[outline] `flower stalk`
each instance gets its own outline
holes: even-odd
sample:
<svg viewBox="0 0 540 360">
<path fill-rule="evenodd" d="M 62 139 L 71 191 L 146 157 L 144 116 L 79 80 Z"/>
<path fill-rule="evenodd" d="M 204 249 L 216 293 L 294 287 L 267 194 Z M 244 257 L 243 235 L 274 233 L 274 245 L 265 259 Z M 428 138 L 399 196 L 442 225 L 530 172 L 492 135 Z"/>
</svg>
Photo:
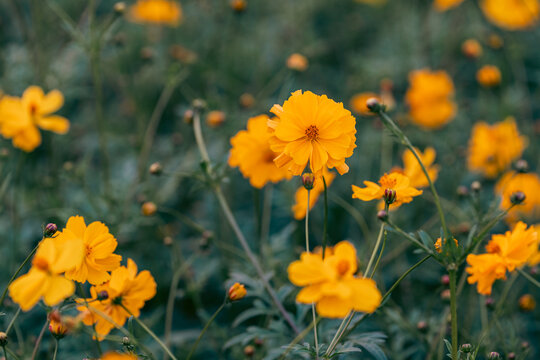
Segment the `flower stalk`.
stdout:
<svg viewBox="0 0 540 360">
<path fill-rule="evenodd" d="M 207 330 L 211 324 L 219 314 L 224 308 L 228 301 L 224 301 L 220 306 L 214 313 L 206 324 L 205 326 L 199 335 L 195 343 L 192 347 L 186 359 L 187 360 L 191 359 L 192 356 L 197 348 L 200 341 Z"/>
<path fill-rule="evenodd" d="M 457 353 L 458 355 L 458 336 L 457 307 L 457 303 L 456 280 L 456 274 L 457 270 L 454 265 L 454 268 L 449 269 L 450 291 L 450 297 L 451 319 L 451 342 L 452 344 L 451 359 L 458 360 Z"/>
</svg>

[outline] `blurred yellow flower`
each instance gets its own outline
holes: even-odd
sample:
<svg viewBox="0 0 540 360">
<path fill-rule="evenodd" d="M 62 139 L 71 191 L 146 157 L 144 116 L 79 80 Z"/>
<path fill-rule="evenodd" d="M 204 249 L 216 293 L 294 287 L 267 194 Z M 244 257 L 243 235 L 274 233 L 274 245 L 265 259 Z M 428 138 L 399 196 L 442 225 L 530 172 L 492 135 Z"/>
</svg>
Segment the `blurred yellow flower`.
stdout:
<svg viewBox="0 0 540 360">
<path fill-rule="evenodd" d="M 176 26 L 180 24 L 182 17 L 182 10 L 180 5 L 178 2 L 170 0 L 138 0 L 135 4 L 130 7 L 128 14 L 128 20 L 138 23 L 148 23 L 163 24 L 171 26 Z"/>
<path fill-rule="evenodd" d="M 537 243 L 536 250 L 531 256 L 528 260 L 528 265 L 532 267 L 537 266 L 540 262 L 540 224 L 536 224 L 531 226 L 537 234 Z"/>
<path fill-rule="evenodd" d="M 409 75 L 409 79 L 410 85 L 406 93 L 405 99 L 410 108 L 410 115 L 412 122 L 427 129 L 436 129 L 441 127 L 450 121 L 456 116 L 457 106 L 452 99 L 454 92 L 454 87 L 451 77 L 444 71 L 433 71 L 426 69 L 412 71 Z"/>
<path fill-rule="evenodd" d="M 518 303 L 521 310 L 527 312 L 534 310 L 536 306 L 536 302 L 534 298 L 531 294 L 524 294 L 519 298 Z"/>
<path fill-rule="evenodd" d="M 513 193 L 520 191 L 524 193 L 526 197 L 523 203 L 515 206 L 509 211 L 506 220 L 510 225 L 520 219 L 525 218 L 538 219 L 540 215 L 540 179 L 538 175 L 534 173 L 521 173 L 513 171 L 509 171 L 503 175 L 495 185 L 495 193 L 501 197 L 500 209 L 507 210 L 511 205 L 510 198 Z"/>
<path fill-rule="evenodd" d="M 44 238 L 40 244 L 32 261 L 32 266 L 28 273 L 17 278 L 9 287 L 9 292 L 12 300 L 20 306 L 23 311 L 29 311 L 42 297 L 44 303 L 49 306 L 54 306 L 74 293 L 75 287 L 72 281 L 68 280 L 61 274 L 79 265 L 82 261 L 84 253 L 82 242 L 74 241 L 69 241 L 68 239 Z"/>
<path fill-rule="evenodd" d="M 429 183 L 421 167 L 413 153 L 407 148 L 402 155 L 402 159 L 404 167 L 402 170 L 403 174 L 409 178 L 411 187 L 418 188 L 423 188 L 429 186 Z M 431 147 L 427 147 L 423 153 L 415 147 L 415 151 L 416 151 L 428 173 L 429 176 L 433 183 L 435 182 L 438 176 L 439 166 L 435 164 L 436 153 L 435 149 Z"/>
<path fill-rule="evenodd" d="M 230 3 L 231 8 L 235 11 L 238 12 L 244 12 L 247 7 L 247 1 L 245 0 L 231 0 Z"/>
<path fill-rule="evenodd" d="M 112 234 L 110 234 L 107 226 L 101 222 L 96 221 L 86 226 L 84 218 L 80 216 L 73 216 L 68 219 L 65 229 L 59 233 L 57 238 L 62 240 L 74 242 L 77 241 L 83 243 L 85 251 L 85 256 L 83 261 L 76 267 L 71 270 L 65 272 L 66 279 L 74 280 L 81 283 L 87 281 L 91 284 L 95 285 L 102 284 L 111 278 L 108 272 L 119 267 L 122 257 L 114 253 L 117 246 L 117 241 Z"/>
<path fill-rule="evenodd" d="M 240 300 L 246 296 L 247 292 L 244 285 L 237 282 L 236 282 L 229 288 L 228 293 L 228 297 L 230 301 L 235 301 Z"/>
<path fill-rule="evenodd" d="M 304 186 L 300 186 L 295 194 L 295 203 L 292 207 L 293 214 L 295 219 L 298 220 L 305 218 L 307 210 L 307 191 Z M 309 209 L 311 210 L 314 206 L 319 198 L 320 194 L 324 192 L 324 184 L 321 176 L 317 176 L 315 179 L 313 188 L 310 190 Z M 322 175 L 323 175 L 327 185 L 327 187 L 330 186 L 336 176 L 335 173 L 331 172 L 324 168 Z"/>
<path fill-rule="evenodd" d="M 507 117 L 504 121 L 490 125 L 484 122 L 479 122 L 474 125 L 468 147 L 468 156 L 467 161 L 469 170 L 481 173 L 488 178 L 493 178 L 510 166 L 512 162 L 521 156 L 527 144 L 527 138 L 520 134 L 515 121 L 514 117 Z"/>
<path fill-rule="evenodd" d="M 206 121 L 209 126 L 214 128 L 218 127 L 224 123 L 226 118 L 225 112 L 221 111 L 215 110 L 209 112 L 206 117 Z"/>
<path fill-rule="evenodd" d="M 14 146 L 28 152 L 32 151 L 41 144 L 41 135 L 38 128 L 51 131 L 60 134 L 65 134 L 69 129 L 70 124 L 66 118 L 56 115 L 50 115 L 62 107 L 64 100 L 62 93 L 57 90 L 53 90 L 45 95 L 42 89 L 37 86 L 30 86 L 24 92 L 22 98 L 9 96 L 5 96 L 0 99 L 0 132 L 4 137 L 12 140 Z"/>
<path fill-rule="evenodd" d="M 275 183 L 282 180 L 291 178 L 292 174 L 286 168 L 278 168 L 273 160 L 280 154 L 273 152 L 270 148 L 269 139 L 272 134 L 268 131 L 267 122 L 269 118 L 267 115 L 259 115 L 248 120 L 247 126 L 247 130 L 240 130 L 230 141 L 232 147 L 228 162 L 231 167 L 238 167 L 244 177 L 249 178 L 250 183 L 253 187 L 260 188 L 264 187 L 269 182 Z"/>
<path fill-rule="evenodd" d="M 369 5 L 376 6 L 382 5 L 387 3 L 387 0 L 355 0 L 356 2 L 365 4 Z"/>
<path fill-rule="evenodd" d="M 382 99 L 378 94 L 371 92 L 363 92 L 355 95 L 351 98 L 350 102 L 350 106 L 353 112 L 363 115 L 368 116 L 374 115 L 368 108 L 366 103 L 368 99 L 373 98 L 377 99 L 380 103 L 384 103 Z"/>
<path fill-rule="evenodd" d="M 296 90 L 282 106 L 275 104 L 270 111 L 276 115 L 278 119 L 268 120 L 268 125 L 273 135 L 270 140 L 270 146 L 273 151 L 280 154 L 274 161 L 279 168 L 284 167 L 291 171 L 293 175 L 300 175 L 308 163 L 311 170 L 316 175 L 320 173 L 326 165 L 329 168 L 336 168 L 340 174 L 346 174 L 350 169 L 345 163 L 345 159 L 351 156 L 355 147 L 356 121 L 349 111 L 344 108 L 342 103 L 337 103 L 324 95 L 320 96 L 308 91 Z"/>
<path fill-rule="evenodd" d="M 288 268 L 289 279 L 294 285 L 304 287 L 298 294 L 296 298 L 297 302 L 307 304 L 315 303 L 317 312 L 320 316 L 328 318 L 343 318 L 351 311 L 371 313 L 377 309 L 382 299 L 381 294 L 377 288 L 376 283 L 371 279 L 354 276 L 357 271 L 357 264 L 356 251 L 353 245 L 346 241 L 342 241 L 325 254 L 324 261 L 321 253 L 311 253 L 303 252 L 300 259 L 290 264 Z"/>
<path fill-rule="evenodd" d="M 475 39 L 467 39 L 462 45 L 462 51 L 464 55 L 470 58 L 475 59 L 481 56 L 483 51 L 482 47 L 479 42 Z"/>
<path fill-rule="evenodd" d="M 405 203 L 410 203 L 413 199 L 413 197 L 421 195 L 423 191 L 415 188 L 410 185 L 410 181 L 408 177 L 398 172 L 392 172 L 389 174 L 384 174 L 379 180 L 379 184 L 369 181 L 364 181 L 365 188 L 361 188 L 352 184 L 353 195 L 352 196 L 353 199 L 359 199 L 363 201 L 369 201 L 377 199 L 383 199 L 386 189 L 395 191 L 395 201 L 390 205 L 390 209 L 398 207 Z"/>
<path fill-rule="evenodd" d="M 95 323 L 96 332 L 100 340 L 112 330 L 116 325 L 123 326 L 127 318 L 131 316 L 124 308 L 128 309 L 131 314 L 137 318 L 140 314 L 140 310 L 146 301 L 154 297 L 156 293 L 156 283 L 150 272 L 145 270 L 137 274 L 137 266 L 133 260 L 128 258 L 127 267 L 122 266 L 112 271 L 110 281 L 102 285 L 92 286 L 90 290 L 91 294 L 91 298 L 86 300 L 79 299 L 77 309 L 84 314 L 83 320 L 84 324 L 89 326 Z M 107 315 L 115 324 L 111 323 L 108 319 L 101 316 L 100 313 Z"/>
<path fill-rule="evenodd" d="M 501 73 L 497 66 L 489 65 L 485 65 L 477 71 L 476 76 L 478 83 L 485 87 L 493 87 L 501 83 Z"/>
<path fill-rule="evenodd" d="M 288 58 L 286 62 L 287 67 L 290 69 L 298 71 L 303 71 L 307 70 L 309 64 L 308 60 L 304 55 L 297 53 L 292 53 Z"/>
<path fill-rule="evenodd" d="M 435 9 L 440 12 L 448 10 L 452 8 L 456 7 L 464 1 L 462 0 L 435 0 L 434 3 Z"/>
<path fill-rule="evenodd" d="M 113 351 L 109 351 L 102 356 L 100 360 L 137 360 L 138 358 L 135 354 L 127 353 L 120 353 Z"/>
<path fill-rule="evenodd" d="M 489 21 L 502 28 L 509 30 L 516 30 L 525 29 L 530 27 L 537 22 L 540 11 L 540 2 L 537 0 L 482 0 L 480 4 L 482 11 Z"/>
</svg>

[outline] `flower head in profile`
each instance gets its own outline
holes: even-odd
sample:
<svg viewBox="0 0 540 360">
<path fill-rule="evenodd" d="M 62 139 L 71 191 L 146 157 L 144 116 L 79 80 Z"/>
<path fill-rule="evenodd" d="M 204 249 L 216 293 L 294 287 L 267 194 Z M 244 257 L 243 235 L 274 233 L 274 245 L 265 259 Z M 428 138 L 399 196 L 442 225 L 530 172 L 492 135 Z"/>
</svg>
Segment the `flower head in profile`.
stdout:
<svg viewBox="0 0 540 360">
<path fill-rule="evenodd" d="M 228 161 L 230 166 L 234 167 L 238 167 L 243 176 L 249 179 L 250 183 L 253 187 L 260 188 L 264 187 L 269 182 L 275 183 L 282 180 L 291 178 L 292 174 L 284 168 L 278 168 L 273 161 L 279 154 L 271 150 L 269 143 L 269 139 L 272 135 L 268 132 L 267 123 L 269 117 L 265 114 L 248 119 L 247 130 L 240 130 L 230 141 L 232 147 Z"/>
<path fill-rule="evenodd" d="M 82 243 L 65 239 L 49 238 L 44 238 L 40 244 L 32 261 L 32 266 L 28 273 L 17 278 L 9 287 L 9 293 L 13 301 L 19 305 L 23 311 L 29 311 L 41 298 L 47 306 L 54 306 L 66 298 L 72 295 L 75 289 L 74 283 L 66 278 L 61 274 L 79 265 L 83 258 L 83 248 Z"/>
<path fill-rule="evenodd" d="M 235 301 L 240 300 L 246 296 L 247 292 L 244 285 L 237 282 L 236 282 L 229 288 L 228 293 L 228 299 L 231 301 Z"/>
<path fill-rule="evenodd" d="M 140 316 L 140 310 L 144 305 L 146 301 L 154 297 L 156 293 L 156 283 L 149 271 L 144 270 L 137 274 L 137 266 L 133 260 L 128 258 L 127 267 L 122 266 L 112 271 L 110 280 L 106 284 L 90 287 L 91 298 L 85 300 L 78 300 L 79 305 L 77 309 L 84 314 L 83 321 L 85 325 L 91 325 L 95 323 L 95 327 L 99 339 L 106 335 L 116 326 L 123 326 L 127 318 L 132 315 L 136 317 Z M 101 316 L 100 314 L 105 314 L 107 318 Z"/>
<path fill-rule="evenodd" d="M 436 129 L 441 127 L 446 124 L 454 118 L 457 111 L 457 107 L 452 98 L 454 94 L 454 87 L 451 77 L 444 71 L 432 71 L 428 69 L 414 70 L 409 75 L 409 79 L 410 85 L 407 91 L 405 99 L 410 108 L 410 116 L 413 123 L 427 129 Z"/>
<path fill-rule="evenodd" d="M 336 168 L 341 175 L 348 172 L 349 168 L 345 163 L 345 159 L 351 156 L 355 147 L 356 136 L 355 119 L 348 110 L 344 109 L 343 104 L 334 102 L 325 95 L 320 96 L 309 91 L 303 92 L 299 90 L 294 92 L 282 106 L 274 105 L 271 110 L 278 118 L 267 122 L 272 134 L 270 141 L 270 148 L 279 155 L 274 161 L 278 167 L 290 170 L 293 175 L 300 175 L 308 164 L 312 172 L 317 175 L 323 171 L 323 167 Z"/>
<path fill-rule="evenodd" d="M 307 304 L 315 303 L 317 312 L 320 316 L 330 318 L 343 318 L 351 311 L 371 313 L 375 311 L 380 304 L 382 297 L 375 283 L 372 279 L 354 276 L 358 269 L 355 247 L 347 241 L 342 241 L 332 249 L 327 249 L 324 259 L 321 253 L 302 253 L 300 260 L 295 261 L 289 265 L 288 270 L 289 279 L 294 285 L 303 287 L 296 297 L 297 302 Z"/>
<path fill-rule="evenodd" d="M 446 11 L 452 8 L 456 7 L 464 1 L 462 0 L 435 0 L 434 2 L 434 6 L 437 11 L 441 12 Z"/>
<path fill-rule="evenodd" d="M 101 284 L 109 280 L 110 276 L 109 272 L 119 267 L 122 257 L 114 253 L 117 246 L 117 242 L 113 235 L 109 233 L 109 228 L 102 223 L 97 221 L 86 226 L 84 218 L 80 216 L 73 216 L 68 219 L 65 229 L 58 234 L 58 238 L 66 241 L 75 242 L 80 242 L 84 245 L 85 253 L 84 260 L 76 267 L 70 270 L 65 273 L 66 278 L 82 283 L 87 281 L 91 284 L 96 285 Z"/>
<path fill-rule="evenodd" d="M 493 178 L 510 166 L 512 162 L 520 157 L 527 144 L 527 138 L 520 134 L 515 121 L 514 117 L 507 117 L 504 121 L 490 125 L 484 122 L 479 122 L 474 125 L 469 143 L 467 160 L 469 170 L 481 173 L 488 178 Z"/>
<path fill-rule="evenodd" d="M 4 137 L 12 140 L 14 146 L 28 152 L 32 151 L 41 144 L 41 135 L 39 129 L 48 130 L 60 134 L 65 134 L 69 129 L 70 124 L 66 118 L 52 114 L 62 107 L 64 100 L 62 93 L 57 90 L 52 90 L 48 94 L 44 94 L 43 90 L 37 86 L 31 86 L 26 89 L 21 98 L 10 96 L 5 96 L 0 99 L 0 134 Z"/>
<path fill-rule="evenodd" d="M 402 204 L 411 202 L 414 197 L 421 195 L 423 191 L 415 188 L 410 185 L 410 181 L 408 177 L 398 172 L 392 172 L 389 174 L 384 174 L 379 180 L 379 184 L 369 181 L 364 181 L 365 188 L 361 188 L 352 184 L 353 195 L 352 196 L 353 199 L 359 199 L 363 201 L 369 201 L 379 199 L 383 199 L 388 191 L 395 192 L 395 198 L 390 205 L 390 209 L 397 208 Z"/>
<path fill-rule="evenodd" d="M 324 183 L 322 177 L 323 175 L 326 182 L 327 187 L 331 185 L 336 175 L 334 172 L 331 172 L 326 169 L 324 169 L 321 176 L 316 176 L 313 187 L 310 191 L 309 204 L 310 211 L 314 206 L 319 198 L 320 194 L 324 192 Z M 307 192 L 308 192 L 304 186 L 300 186 L 297 190 L 295 194 L 295 203 L 292 207 L 293 214 L 295 219 L 298 220 L 305 218 L 307 210 Z"/>
<path fill-rule="evenodd" d="M 484 14 L 489 21 L 502 28 L 509 30 L 516 30 L 527 29 L 536 23 L 540 14 L 540 2 L 537 0 L 482 0 L 480 6 Z"/>
<path fill-rule="evenodd" d="M 176 26 L 180 24 L 182 17 L 182 10 L 180 5 L 177 1 L 167 0 L 139 0 L 129 9 L 128 18 L 132 21 L 138 23 L 146 23 L 163 24 L 171 26 Z"/>
<path fill-rule="evenodd" d="M 534 173 L 521 173 L 513 171 L 509 171 L 502 176 L 495 186 L 495 193 L 501 197 L 500 209 L 507 210 L 512 205 L 511 200 L 511 195 L 519 191 L 525 194 L 525 200 L 520 204 L 515 206 L 509 210 L 505 220 L 511 224 L 520 219 L 538 219 L 540 216 L 540 177 Z"/>
<path fill-rule="evenodd" d="M 409 178 L 411 187 L 418 188 L 423 188 L 429 186 L 429 182 L 412 151 L 406 149 L 402 155 L 403 169 L 398 168 L 393 170 L 395 170 L 402 173 Z M 432 182 L 434 183 L 438 176 L 439 166 L 435 164 L 436 153 L 435 149 L 431 147 L 427 147 L 423 152 L 415 148 L 415 150 L 425 167 Z"/>
<path fill-rule="evenodd" d="M 498 67 L 491 65 L 485 65 L 479 69 L 476 74 L 476 78 L 479 84 L 485 87 L 493 87 L 500 84 L 501 80 L 501 73 Z"/>
</svg>

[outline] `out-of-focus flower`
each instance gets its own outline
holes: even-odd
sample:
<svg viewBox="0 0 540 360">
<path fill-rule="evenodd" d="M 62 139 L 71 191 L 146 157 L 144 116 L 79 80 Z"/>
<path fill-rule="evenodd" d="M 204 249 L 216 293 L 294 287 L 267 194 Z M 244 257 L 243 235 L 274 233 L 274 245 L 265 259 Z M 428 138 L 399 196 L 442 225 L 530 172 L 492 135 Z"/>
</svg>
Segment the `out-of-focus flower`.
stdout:
<svg viewBox="0 0 540 360">
<path fill-rule="evenodd" d="M 0 132 L 4 137 L 12 140 L 14 146 L 28 152 L 32 151 L 41 144 L 41 135 L 38 129 L 48 130 L 60 134 L 65 134 L 69 129 L 70 123 L 66 118 L 52 114 L 61 108 L 64 102 L 63 94 L 57 90 L 53 90 L 45 95 L 42 89 L 37 86 L 30 86 L 24 92 L 22 98 L 10 96 L 4 96 L 0 100 Z"/>
<path fill-rule="evenodd" d="M 180 24 L 182 17 L 182 10 L 180 5 L 178 2 L 170 0 L 138 0 L 135 4 L 130 7 L 128 14 L 128 19 L 133 22 L 140 23 L 145 23 L 162 24 L 170 26 L 177 26 Z"/>
<path fill-rule="evenodd" d="M 403 165 L 404 165 L 403 169 L 397 168 L 391 170 L 401 172 L 409 178 L 411 187 L 418 188 L 423 188 L 429 186 L 429 182 L 415 156 L 409 149 L 406 149 L 402 156 Z M 423 153 L 415 147 L 415 151 L 416 151 L 428 173 L 429 176 L 433 183 L 437 180 L 439 170 L 439 166 L 435 164 L 436 153 L 435 149 L 431 147 L 427 147 Z"/>
<path fill-rule="evenodd" d="M 298 220 L 305 218 L 307 210 L 307 189 L 303 186 L 298 188 L 295 194 L 295 203 L 292 207 L 293 214 L 295 219 Z M 314 206 L 319 198 L 320 194 L 324 192 L 324 184 L 321 176 L 316 176 L 313 187 L 310 191 L 309 207 L 310 211 Z M 331 172 L 326 169 L 324 169 L 322 174 L 327 185 L 327 187 L 330 186 L 336 176 L 334 172 Z"/>
<path fill-rule="evenodd" d="M 381 97 L 375 93 L 371 92 L 363 92 L 355 95 L 351 98 L 350 103 L 351 108 L 353 112 L 366 116 L 375 115 L 367 108 L 367 100 L 371 98 L 376 98 L 380 103 L 384 103 Z"/>
<path fill-rule="evenodd" d="M 144 202 L 141 207 L 141 213 L 145 216 L 150 216 L 154 215 L 157 211 L 157 206 L 154 202 L 148 201 L 146 202 Z"/>
<path fill-rule="evenodd" d="M 231 0 L 230 5 L 233 10 L 237 12 L 244 12 L 247 7 L 247 1 L 245 0 Z"/>
<path fill-rule="evenodd" d="M 391 190 L 395 191 L 395 199 L 390 205 L 390 209 L 394 209 L 398 207 L 402 204 L 411 202 L 415 196 L 421 195 L 423 191 L 415 188 L 410 185 L 410 181 L 408 177 L 398 172 L 392 172 L 389 174 L 384 174 L 379 180 L 379 184 L 369 181 L 364 181 L 365 188 L 361 188 L 357 186 L 353 185 L 352 186 L 353 193 L 352 198 L 359 199 L 363 201 L 369 201 L 377 199 L 383 199 L 387 190 Z"/>
<path fill-rule="evenodd" d="M 451 77 L 444 71 L 432 71 L 428 69 L 424 69 L 414 71 L 409 74 L 409 79 L 410 85 L 407 91 L 405 99 L 410 108 L 410 116 L 413 123 L 428 129 L 436 129 L 441 127 L 449 122 L 455 117 L 457 110 L 457 105 L 453 102 L 452 98 L 454 94 L 454 87 Z"/>
<path fill-rule="evenodd" d="M 531 256 L 528 260 L 528 265 L 532 267 L 537 266 L 540 262 L 540 224 L 536 224 L 531 226 L 537 234 L 537 245 L 536 250 Z"/>
<path fill-rule="evenodd" d="M 485 65 L 477 71 L 476 76 L 478 83 L 485 87 L 493 87 L 500 84 L 501 80 L 501 73 L 497 66 L 491 65 Z"/>
<path fill-rule="evenodd" d="M 106 282 L 110 277 L 109 272 L 119 267 L 122 257 L 114 253 L 117 246 L 117 241 L 112 234 L 110 234 L 107 226 L 101 222 L 96 221 L 86 226 L 84 218 L 80 216 L 73 216 L 68 219 L 65 229 L 58 234 L 57 238 L 61 240 L 73 242 L 77 241 L 83 244 L 85 251 L 85 256 L 82 262 L 76 267 L 71 270 L 65 272 L 66 279 L 74 280 L 81 283 L 87 281 L 91 284 L 96 285 Z"/>
<path fill-rule="evenodd" d="M 228 161 L 230 166 L 234 167 L 238 167 L 244 177 L 249 178 L 250 183 L 253 187 L 260 188 L 264 187 L 269 182 L 275 183 L 282 180 L 291 178 L 292 174 L 286 168 L 278 168 L 273 161 L 279 154 L 272 151 L 269 144 L 269 138 L 272 136 L 267 127 L 267 122 L 269 118 L 267 115 L 259 115 L 248 120 L 247 126 L 247 130 L 240 130 L 230 141 L 232 147 Z"/>
<path fill-rule="evenodd" d="M 436 10 L 442 12 L 450 9 L 456 7 L 464 1 L 462 0 L 435 0 L 434 2 L 434 6 Z"/>
<path fill-rule="evenodd" d="M 525 200 L 520 204 L 511 208 L 505 220 L 511 224 L 520 219 L 525 218 L 537 219 L 540 215 L 540 179 L 538 175 L 534 173 L 521 173 L 513 171 L 509 171 L 502 176 L 495 186 L 495 193 L 501 197 L 500 209 L 507 210 L 511 205 L 511 195 L 519 191 L 525 194 Z"/>
<path fill-rule="evenodd" d="M 49 322 L 49 330 L 52 335 L 58 339 L 63 338 L 66 334 L 68 330 L 64 323 L 63 323 L 61 319 L 60 320 L 54 319 L 51 318 Z"/>
<path fill-rule="evenodd" d="M 479 122 L 474 125 L 468 147 L 468 167 L 470 171 L 480 172 L 485 176 L 489 178 L 493 178 L 510 166 L 512 162 L 520 157 L 527 144 L 527 138 L 520 134 L 515 121 L 514 117 L 507 117 L 504 121 L 490 125 L 484 122 Z"/>
<path fill-rule="evenodd" d="M 536 306 L 536 302 L 534 298 L 531 294 L 524 294 L 524 295 L 520 297 L 518 302 L 521 310 L 524 311 L 528 312 L 534 310 Z"/>
<path fill-rule="evenodd" d="M 306 71 L 309 65 L 308 59 L 303 55 L 298 53 L 292 53 L 287 59 L 286 64 L 288 68 L 293 70 L 300 71 Z"/>
<path fill-rule="evenodd" d="M 504 44 L 504 43 L 503 39 L 499 36 L 495 34 L 491 34 L 488 38 L 488 45 L 493 48 L 496 49 L 500 49 Z"/>
<path fill-rule="evenodd" d="M 356 2 L 373 6 L 379 6 L 387 3 L 387 0 L 355 0 Z"/>
<path fill-rule="evenodd" d="M 206 117 L 206 121 L 209 126 L 213 128 L 219 127 L 220 126 L 225 122 L 226 116 L 224 112 L 223 111 L 213 110 L 208 113 Z"/>
<path fill-rule="evenodd" d="M 345 159 L 351 156 L 355 147 L 356 121 L 349 111 L 344 108 L 342 103 L 337 103 L 324 95 L 320 96 L 308 91 L 296 90 L 282 106 L 275 104 L 270 111 L 276 115 L 277 119 L 268 120 L 268 126 L 273 135 L 270 139 L 270 146 L 273 151 L 279 153 L 278 157 L 274 160 L 277 166 L 286 168 L 294 175 L 301 175 L 308 162 L 312 172 L 317 176 L 325 167 L 336 168 L 341 175 L 348 172 L 349 168 L 345 163 Z"/>
<path fill-rule="evenodd" d="M 356 251 L 353 245 L 346 241 L 341 241 L 331 251 L 328 247 L 323 261 L 322 253 L 313 253 L 303 252 L 300 259 L 290 264 L 288 268 L 289 279 L 294 285 L 304 287 L 298 294 L 296 298 L 297 302 L 307 304 L 315 303 L 318 314 L 323 317 L 330 318 L 343 318 L 351 311 L 371 313 L 375 311 L 380 304 L 382 297 L 375 283 L 372 279 L 354 276 L 358 269 L 357 264 Z"/>
<path fill-rule="evenodd" d="M 83 261 L 84 251 L 82 242 L 78 241 L 71 241 L 65 238 L 44 238 L 40 244 L 32 261 L 32 266 L 28 273 L 17 278 L 9 287 L 9 292 L 12 300 L 20 306 L 23 311 L 28 311 L 42 298 L 45 304 L 49 306 L 53 306 L 73 294 L 75 287 L 72 281 L 68 280 L 61 274 L 74 268 L 79 265 Z"/>
<path fill-rule="evenodd" d="M 122 353 L 111 351 L 106 353 L 102 356 L 100 360 L 137 360 L 138 358 L 135 354 L 127 353 Z"/>
<path fill-rule="evenodd" d="M 466 39 L 468 40 L 464 41 L 461 48 L 464 55 L 470 58 L 475 59 L 481 56 L 483 51 L 482 47 L 479 42 L 475 39 Z"/>
<path fill-rule="evenodd" d="M 441 238 L 438 238 L 434 244 L 434 246 L 436 250 L 438 253 L 442 253 L 442 242 Z M 459 247 L 458 240 L 456 238 L 453 238 L 454 242 L 457 248 L 458 245 Z"/>
<path fill-rule="evenodd" d="M 228 293 L 228 297 L 230 301 L 235 301 L 240 300 L 246 296 L 247 292 L 244 285 L 237 282 L 236 282 L 229 288 Z"/>
<path fill-rule="evenodd" d="M 519 30 L 528 28 L 537 22 L 540 12 L 540 2 L 537 0 L 482 0 L 480 4 L 482 10 L 484 14 L 489 21 L 502 28 L 509 30 Z"/>
<path fill-rule="evenodd" d="M 390 111 L 391 110 L 395 107 L 395 99 L 392 93 L 394 85 L 391 79 L 387 78 L 383 78 L 380 82 L 380 95 L 382 102 L 386 107 L 386 111 Z"/>
<path fill-rule="evenodd" d="M 239 101 L 240 105 L 244 108 L 251 108 L 255 103 L 255 99 L 253 95 L 249 93 L 244 93 L 240 96 Z"/>
<path fill-rule="evenodd" d="M 102 285 L 92 286 L 90 290 L 91 298 L 85 300 L 79 299 L 77 309 L 83 313 L 83 323 L 88 326 L 94 324 L 99 341 L 112 330 L 116 326 L 123 326 L 127 318 L 131 316 L 130 313 L 137 318 L 140 314 L 140 310 L 149 299 L 153 298 L 156 293 L 156 283 L 150 272 L 145 270 L 137 274 L 137 266 L 133 260 L 128 258 L 127 267 L 122 266 L 112 271 L 110 281 Z M 101 313 L 105 314 L 109 318 L 101 317 Z M 101 296 L 102 293 L 107 293 L 107 297 Z M 109 321 L 114 320 L 114 324 Z"/>
</svg>

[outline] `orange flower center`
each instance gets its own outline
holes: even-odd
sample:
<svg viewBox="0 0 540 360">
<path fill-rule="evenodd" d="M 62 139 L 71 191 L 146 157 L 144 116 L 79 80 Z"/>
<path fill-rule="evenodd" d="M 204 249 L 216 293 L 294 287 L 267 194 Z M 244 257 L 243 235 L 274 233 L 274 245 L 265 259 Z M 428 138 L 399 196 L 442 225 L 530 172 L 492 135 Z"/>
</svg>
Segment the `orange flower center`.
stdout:
<svg viewBox="0 0 540 360">
<path fill-rule="evenodd" d="M 493 242 L 489 242 L 486 247 L 486 250 L 490 253 L 499 253 L 501 250 L 498 244 L 497 244 Z"/>
<path fill-rule="evenodd" d="M 396 183 L 396 179 L 390 177 L 390 176 L 386 174 L 382 176 L 379 182 L 381 186 L 382 187 L 386 189 L 392 189 L 395 187 Z"/>
<path fill-rule="evenodd" d="M 266 163 L 273 163 L 274 158 L 275 160 L 276 155 L 273 151 L 269 150 L 263 155 L 263 161 Z"/>
<path fill-rule="evenodd" d="M 337 271 L 339 275 L 339 276 L 343 276 L 348 272 L 350 265 L 349 267 L 349 262 L 345 260 L 340 260 L 338 264 L 337 265 Z"/>
<path fill-rule="evenodd" d="M 305 134 L 308 140 L 311 141 L 317 140 L 319 135 L 319 131 L 317 127 L 315 125 L 311 125 L 305 130 Z"/>
<path fill-rule="evenodd" d="M 40 270 L 43 271 L 47 271 L 49 266 L 48 262 L 46 259 L 39 257 L 35 257 L 32 262 L 33 267 L 35 267 Z"/>
<path fill-rule="evenodd" d="M 92 249 L 93 250 L 91 246 L 86 246 L 86 256 L 88 256 L 92 253 Z"/>
</svg>

